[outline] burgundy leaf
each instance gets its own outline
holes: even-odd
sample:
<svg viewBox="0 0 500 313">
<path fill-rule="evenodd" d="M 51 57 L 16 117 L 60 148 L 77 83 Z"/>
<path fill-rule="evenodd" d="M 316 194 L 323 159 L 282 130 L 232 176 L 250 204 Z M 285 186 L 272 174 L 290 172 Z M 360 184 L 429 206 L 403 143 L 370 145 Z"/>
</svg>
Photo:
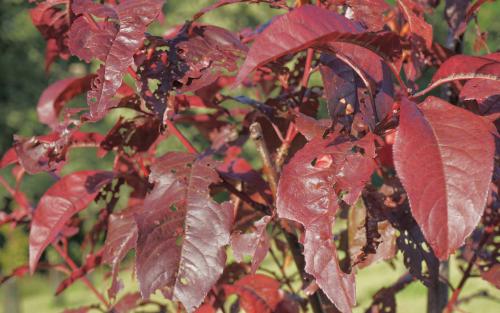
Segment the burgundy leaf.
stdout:
<svg viewBox="0 0 500 313">
<path fill-rule="evenodd" d="M 151 168 L 150 180 L 155 183 L 153 190 L 146 197 L 143 211 L 137 213 L 136 218 L 139 234 L 137 248 L 137 274 L 142 296 L 147 297 L 157 289 L 161 290 L 166 297 L 182 302 L 188 312 L 193 312 L 202 302 L 210 288 L 215 284 L 222 272 L 225 264 L 225 253 L 224 246 L 229 243 L 233 214 L 231 205 L 227 202 L 220 205 L 210 199 L 209 185 L 220 180 L 214 168 L 215 164 L 207 159 L 199 160 L 192 154 L 177 152 L 171 152 L 160 158 Z"/>
<path fill-rule="evenodd" d="M 464 55 L 458 55 L 448 58 L 439 68 L 433 77 L 430 85 L 423 90 L 417 93 L 415 97 L 420 96 L 440 85 L 457 80 L 475 79 L 500 80 L 500 53 L 493 53 L 491 54 L 480 57 Z"/>
<path fill-rule="evenodd" d="M 66 103 L 76 96 L 90 89 L 90 82 L 94 75 L 88 75 L 80 78 L 69 78 L 58 81 L 52 84 L 46 89 L 44 91 L 40 97 L 37 106 L 37 112 L 39 121 L 53 128 L 58 124 L 58 118 L 61 111 Z"/>
<path fill-rule="evenodd" d="M 494 264 L 490 269 L 480 275 L 485 280 L 489 282 L 498 289 L 500 289 L 500 264 Z"/>
<path fill-rule="evenodd" d="M 466 22 L 465 21 L 467 10 L 472 0 L 445 0 L 445 9 L 444 11 L 446 20 L 451 31 L 454 37 L 458 38 L 457 34 L 462 23 Z"/>
<path fill-rule="evenodd" d="M 109 217 L 109 221 L 108 230 L 104 247 L 103 262 L 104 262 L 112 266 L 112 286 L 108 291 L 109 297 L 114 298 L 119 290 L 119 283 L 117 280 L 119 265 L 128 252 L 136 247 L 138 232 L 136 222 L 133 214 L 138 210 L 132 207 L 123 212 L 112 214 Z"/>
<path fill-rule="evenodd" d="M 266 230 L 267 224 L 271 221 L 271 216 L 266 216 L 254 223 L 255 229 L 253 232 L 244 234 L 238 232 L 231 235 L 231 245 L 233 249 L 234 257 L 237 262 L 242 262 L 245 255 L 251 256 L 251 272 L 254 274 L 264 259 L 270 247 L 269 238 Z"/>
<path fill-rule="evenodd" d="M 113 106 L 111 100 L 121 85 L 123 77 L 129 66 L 133 65 L 133 56 L 142 44 L 147 26 L 154 20 L 159 13 L 163 5 L 163 0 L 129 0 L 122 1 L 114 9 L 113 16 L 109 16 L 111 7 L 99 6 L 91 1 L 86 2 L 76 9 L 74 13 L 80 13 L 87 7 L 94 13 L 98 13 L 108 18 L 118 18 L 118 24 L 116 28 L 108 21 L 96 24 L 95 21 L 88 21 L 89 15 L 80 16 L 73 24 L 70 31 L 71 52 L 88 61 L 92 58 L 97 58 L 104 62 L 92 84 L 92 89 L 88 94 L 87 98 L 92 119 L 100 119 L 109 107 Z"/>
<path fill-rule="evenodd" d="M 81 171 L 66 175 L 49 188 L 41 198 L 34 213 L 29 238 L 29 260 L 30 272 L 33 273 L 42 254 L 45 249 L 56 237 L 73 215 L 86 208 L 92 202 L 99 191 L 100 187 L 111 181 L 114 175 L 110 172 L 100 171 Z"/>
<path fill-rule="evenodd" d="M 393 33 L 367 33 L 356 23 L 334 12 L 310 5 L 304 5 L 276 19 L 257 37 L 250 50 L 244 63 L 240 69 L 235 84 L 241 83 L 246 76 L 256 68 L 287 54 L 294 53 L 312 46 L 319 46 L 332 41 L 350 42 L 364 46 L 389 58 L 393 58 L 400 55 L 400 48 Z"/>
<path fill-rule="evenodd" d="M 332 238 L 331 229 L 341 199 L 351 205 L 358 199 L 365 184 L 370 178 L 376 166 L 374 161 L 375 153 L 374 136 L 369 134 L 360 140 L 352 142 L 345 138 L 332 135 L 326 138 L 318 137 L 312 140 L 296 153 L 289 163 L 284 167 L 279 183 L 277 197 L 277 211 L 280 217 L 289 219 L 303 224 L 305 228 L 304 254 L 306 261 L 306 271 L 315 277 L 317 283 L 320 287 L 342 312 L 350 312 L 352 306 L 355 302 L 353 274 L 346 274 L 341 271 L 338 263 L 335 245 Z"/>
<path fill-rule="evenodd" d="M 246 313 L 270 313 L 274 311 L 282 299 L 282 295 L 279 290 L 280 286 L 279 282 L 271 277 L 260 274 L 254 274 L 252 275 L 247 275 L 232 285 L 224 285 L 224 290 L 227 295 L 236 294 L 239 296 L 241 306 Z"/>
<path fill-rule="evenodd" d="M 401 104 L 400 124 L 394 146 L 394 158 L 396 170 L 408 195 L 412 213 L 438 258 L 444 260 L 460 246 L 478 223 L 485 207 L 493 169 L 494 144 L 491 132 L 494 131 L 493 125 L 481 117 L 452 105 L 435 97 L 428 97 L 419 107 L 405 99 Z"/>
<path fill-rule="evenodd" d="M 401 8 L 404 15 L 409 25 L 410 31 L 417 41 L 418 40 L 423 41 L 430 50 L 433 40 L 433 32 L 432 25 L 428 24 L 425 20 L 423 16 L 423 9 L 416 3 L 411 0 L 398 0 L 398 3 Z"/>
</svg>

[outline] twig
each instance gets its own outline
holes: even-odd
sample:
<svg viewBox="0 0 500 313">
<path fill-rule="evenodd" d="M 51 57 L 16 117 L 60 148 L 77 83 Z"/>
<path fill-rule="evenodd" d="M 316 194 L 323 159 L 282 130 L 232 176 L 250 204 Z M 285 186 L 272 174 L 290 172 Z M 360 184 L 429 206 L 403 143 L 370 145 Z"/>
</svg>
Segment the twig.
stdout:
<svg viewBox="0 0 500 313">
<path fill-rule="evenodd" d="M 278 179 L 276 171 L 272 162 L 270 154 L 264 141 L 263 133 L 261 125 L 257 121 L 250 125 L 250 137 L 254 142 L 256 146 L 258 152 L 263 162 L 263 172 L 266 177 L 268 182 L 274 199 L 276 198 Z"/>
<path fill-rule="evenodd" d="M 189 141 L 178 129 L 169 119 L 166 119 L 165 122 L 170 132 L 176 137 L 177 137 L 184 147 L 191 153 L 197 154 L 198 152 L 197 150 Z"/>
<path fill-rule="evenodd" d="M 67 254 L 56 242 L 52 245 L 58 253 L 69 266 L 74 271 L 78 270 L 78 267 L 73 261 Z M 81 278 L 84 283 L 96 296 L 105 306 L 109 308 L 109 303 L 105 298 L 93 285 L 88 279 L 86 276 L 84 276 Z"/>
</svg>

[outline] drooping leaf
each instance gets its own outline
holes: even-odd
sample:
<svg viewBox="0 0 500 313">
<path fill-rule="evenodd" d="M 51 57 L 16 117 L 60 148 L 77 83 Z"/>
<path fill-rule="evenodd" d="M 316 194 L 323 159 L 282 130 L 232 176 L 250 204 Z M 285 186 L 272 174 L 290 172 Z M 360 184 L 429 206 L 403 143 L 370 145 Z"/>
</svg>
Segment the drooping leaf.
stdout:
<svg viewBox="0 0 500 313">
<path fill-rule="evenodd" d="M 46 41 L 45 64 L 45 70 L 49 71 L 51 65 L 57 57 L 67 60 L 70 55 L 68 48 L 68 32 L 73 16 L 72 12 L 70 10 L 70 0 L 48 0 L 39 2 L 36 7 L 30 10 L 30 14 L 33 25 L 38 29 Z"/>
<path fill-rule="evenodd" d="M 98 24 L 94 21 L 88 21 L 89 14 L 77 18 L 70 29 L 70 45 L 72 53 L 87 61 L 94 57 L 104 62 L 92 84 L 92 89 L 88 94 L 87 98 L 90 109 L 91 119 L 100 119 L 107 110 L 113 105 L 110 101 L 122 83 L 122 79 L 129 66 L 134 64 L 133 56 L 142 44 L 147 26 L 153 21 L 160 12 L 164 2 L 160 0 L 127 0 L 114 7 L 97 4 L 91 1 L 84 1 L 75 9 L 75 13 L 83 13 L 86 8 L 97 16 L 119 21 L 117 25 L 107 20 Z"/>
<path fill-rule="evenodd" d="M 464 55 L 458 55 L 448 58 L 439 68 L 434 75 L 429 86 L 415 95 L 418 96 L 425 94 L 436 87 L 446 83 L 458 80 L 477 79 L 483 79 L 499 81 L 500 79 L 500 53 L 494 53 L 480 57 Z"/>
<path fill-rule="evenodd" d="M 368 135 L 360 140 L 351 142 L 347 138 L 339 137 L 334 134 L 326 138 L 316 137 L 294 155 L 290 162 L 283 169 L 278 188 L 276 208 L 279 216 L 301 223 L 305 229 L 304 255 L 306 260 L 306 271 L 314 276 L 318 285 L 339 309 L 345 312 L 350 312 L 352 306 L 355 302 L 353 274 L 345 274 L 339 267 L 335 245 L 331 233 L 331 228 L 341 200 L 352 205 L 358 198 L 365 184 L 369 179 L 376 166 L 373 159 L 375 155 L 374 136 Z"/>
<path fill-rule="evenodd" d="M 88 75 L 80 78 L 69 78 L 58 81 L 52 84 L 46 89 L 44 91 L 40 97 L 37 106 L 38 120 L 43 123 L 53 128 L 58 124 L 58 118 L 61 111 L 66 103 L 76 96 L 90 89 L 90 82 L 94 75 Z"/>
<path fill-rule="evenodd" d="M 231 235 L 231 245 L 233 249 L 234 257 L 237 262 L 241 262 L 246 255 L 251 256 L 251 272 L 254 273 L 262 262 L 267 254 L 270 246 L 269 239 L 266 229 L 267 225 L 271 219 L 271 216 L 266 216 L 254 223 L 255 229 L 253 232 L 244 234 L 238 232 Z"/>
<path fill-rule="evenodd" d="M 247 57 L 238 74 L 235 84 L 241 83 L 246 76 L 256 68 L 287 54 L 294 53 L 312 46 L 319 47 L 329 42 L 337 41 L 354 43 L 368 48 L 390 59 L 400 55 L 400 48 L 398 40 L 393 33 L 370 33 L 365 31 L 356 23 L 334 12 L 311 5 L 304 5 L 287 14 L 281 16 L 274 20 L 262 33 L 258 35 L 248 53 Z"/>
<path fill-rule="evenodd" d="M 73 215 L 83 210 L 92 202 L 99 191 L 100 187 L 111 181 L 114 175 L 110 172 L 100 171 L 81 171 L 66 175 L 49 188 L 41 198 L 34 212 L 29 238 L 29 260 L 30 272 L 33 273 L 42 254 L 45 249 L 58 235 Z"/>
<path fill-rule="evenodd" d="M 112 266 L 112 286 L 108 291 L 109 297 L 114 298 L 119 290 L 120 285 L 117 279 L 119 264 L 130 250 L 135 248 L 136 246 L 138 234 L 137 226 L 133 214 L 138 210 L 132 207 L 126 211 L 110 215 L 107 235 L 104 245 L 103 262 L 104 262 Z"/>
<path fill-rule="evenodd" d="M 327 119 L 320 120 L 316 120 L 316 119 L 299 112 L 296 117 L 295 122 L 297 128 L 300 133 L 309 141 L 316 137 L 320 137 L 324 135 L 326 131 L 331 125 L 331 121 Z"/>
<path fill-rule="evenodd" d="M 209 185 L 220 180 L 214 168 L 215 164 L 208 159 L 198 160 L 194 154 L 171 152 L 158 159 L 151 169 L 150 181 L 155 183 L 153 190 L 146 197 L 143 210 L 136 215 L 138 235 L 136 266 L 142 296 L 147 297 L 159 288 L 165 296 L 182 302 L 188 312 L 192 312 L 201 304 L 207 293 L 220 276 L 225 264 L 225 253 L 224 246 L 229 243 L 233 213 L 230 203 L 218 204 L 209 198 Z"/>
<path fill-rule="evenodd" d="M 444 260 L 460 246 L 478 223 L 485 206 L 493 169 L 494 144 L 492 135 L 493 127 L 488 121 L 467 111 L 463 110 L 435 97 L 428 97 L 419 107 L 407 100 L 402 100 L 400 122 L 394 146 L 394 159 L 397 172 L 409 197 L 412 213 L 438 258 Z"/>
<path fill-rule="evenodd" d="M 305 270 L 315 278 L 318 285 L 341 312 L 352 312 L 352 307 L 356 304 L 355 291 L 355 284 L 354 273 L 347 274 L 343 272 L 339 265 L 338 258 L 337 249 L 332 237 L 331 230 L 335 219 L 324 214 L 324 216 L 318 216 L 317 220 L 306 226 L 304 244 L 304 255 L 306 263 Z"/>
<path fill-rule="evenodd" d="M 274 312 L 276 308 L 282 299 L 282 296 L 279 291 L 280 286 L 280 282 L 268 276 L 260 274 L 254 274 L 252 275 L 247 275 L 232 285 L 224 285 L 224 290 L 227 295 L 233 294 L 237 294 L 240 300 L 240 304 L 246 313 L 269 313 Z"/>
</svg>

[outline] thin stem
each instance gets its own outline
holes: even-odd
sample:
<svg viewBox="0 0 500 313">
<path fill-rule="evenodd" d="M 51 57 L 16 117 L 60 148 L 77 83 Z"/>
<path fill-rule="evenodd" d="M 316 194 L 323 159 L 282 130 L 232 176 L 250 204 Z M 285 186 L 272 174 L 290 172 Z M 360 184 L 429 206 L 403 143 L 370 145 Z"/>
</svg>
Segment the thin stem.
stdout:
<svg viewBox="0 0 500 313">
<path fill-rule="evenodd" d="M 304 72 L 301 81 L 301 85 L 303 88 L 307 88 L 308 82 L 310 77 L 312 60 L 314 56 L 314 49 L 310 48 L 307 49 L 306 62 L 304 68 Z"/>
<path fill-rule="evenodd" d="M 168 118 L 165 122 L 169 130 L 174 136 L 178 138 L 178 139 L 187 150 L 191 153 L 197 154 L 198 152 L 197 150 L 189 141 Z"/>
<path fill-rule="evenodd" d="M 290 290 L 291 292 L 295 294 L 296 292 L 290 282 L 290 280 L 286 274 L 282 264 L 279 261 L 279 260 L 274 252 L 272 248 L 270 249 L 269 250 L 270 254 L 274 262 L 275 262 L 279 269 L 283 279 Z"/>
<path fill-rule="evenodd" d="M 266 177 L 268 182 L 274 199 L 276 199 L 277 187 L 278 181 L 278 177 L 276 171 L 272 162 L 270 154 L 264 141 L 263 133 L 261 125 L 257 121 L 250 125 L 250 137 L 254 142 L 256 146 L 258 152 L 263 162 L 263 172 Z"/>
<path fill-rule="evenodd" d="M 58 253 L 69 266 L 74 271 L 78 270 L 78 267 L 73 261 L 67 254 L 58 244 L 55 243 L 52 245 Z M 105 298 L 93 285 L 88 279 L 86 276 L 84 276 L 81 278 L 84 283 L 96 296 L 106 307 L 109 307 L 109 303 Z"/>
</svg>

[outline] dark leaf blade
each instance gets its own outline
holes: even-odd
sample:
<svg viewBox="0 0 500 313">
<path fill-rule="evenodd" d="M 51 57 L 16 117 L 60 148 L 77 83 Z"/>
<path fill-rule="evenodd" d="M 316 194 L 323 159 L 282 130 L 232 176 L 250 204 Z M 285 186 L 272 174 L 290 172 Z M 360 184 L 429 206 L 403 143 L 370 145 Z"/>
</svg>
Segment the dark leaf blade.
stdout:
<svg viewBox="0 0 500 313">
<path fill-rule="evenodd" d="M 488 121 L 467 111 L 463 110 L 435 97 L 429 97 L 418 107 L 412 102 L 405 100 L 402 103 L 400 122 L 394 146 L 395 167 L 409 198 L 412 213 L 438 258 L 444 260 L 460 246 L 478 223 L 485 206 L 493 169 L 494 144 L 492 135 L 493 127 Z"/>
<path fill-rule="evenodd" d="M 433 40 L 433 30 L 432 25 L 428 24 L 423 17 L 423 9 L 419 7 L 419 5 L 415 3 L 410 0 L 398 0 L 398 4 L 401 8 L 407 20 L 409 25 L 410 31 L 417 41 L 423 41 L 428 48 L 431 48 Z M 416 14 L 415 11 L 419 13 L 419 15 Z"/>
<path fill-rule="evenodd" d="M 234 85 L 242 82 L 250 72 L 256 68 L 287 54 L 297 52 L 311 46 L 320 46 L 332 41 L 351 42 L 364 46 L 390 58 L 400 55 L 400 47 L 395 42 L 394 34 L 386 33 L 369 33 L 357 24 L 341 15 L 312 5 L 304 5 L 278 18 L 258 36 L 249 51 L 246 59 L 239 72 Z"/>
<path fill-rule="evenodd" d="M 195 155 L 177 152 L 173 152 L 165 155 L 153 165 L 150 180 L 155 183 L 155 187 L 145 200 L 144 210 L 136 215 L 136 219 L 139 233 L 137 249 L 137 274 L 142 296 L 147 297 L 157 289 L 161 289 L 165 296 L 182 302 L 188 312 L 192 312 L 201 304 L 207 293 L 220 276 L 225 264 L 225 253 L 224 246 L 229 243 L 231 226 L 233 217 L 232 206 L 228 203 L 218 204 L 209 198 L 209 185 L 219 181 L 218 175 L 209 160 L 197 160 Z"/>
<path fill-rule="evenodd" d="M 44 91 L 40 97 L 37 106 L 38 120 L 43 123 L 53 128 L 57 125 L 59 115 L 65 104 L 73 98 L 78 95 L 89 90 L 90 88 L 90 82 L 94 75 L 88 75 L 80 78 L 69 78 L 58 81 L 52 84 L 46 89 Z"/>
<path fill-rule="evenodd" d="M 39 259 L 45 249 L 57 236 L 64 227 L 66 222 L 75 214 L 84 209 L 92 202 L 99 191 L 100 187 L 112 180 L 114 176 L 112 172 L 98 171 L 80 171 L 65 176 L 48 189 L 41 198 L 34 213 L 29 238 L 29 259 L 30 273 L 34 272 Z"/>
</svg>

